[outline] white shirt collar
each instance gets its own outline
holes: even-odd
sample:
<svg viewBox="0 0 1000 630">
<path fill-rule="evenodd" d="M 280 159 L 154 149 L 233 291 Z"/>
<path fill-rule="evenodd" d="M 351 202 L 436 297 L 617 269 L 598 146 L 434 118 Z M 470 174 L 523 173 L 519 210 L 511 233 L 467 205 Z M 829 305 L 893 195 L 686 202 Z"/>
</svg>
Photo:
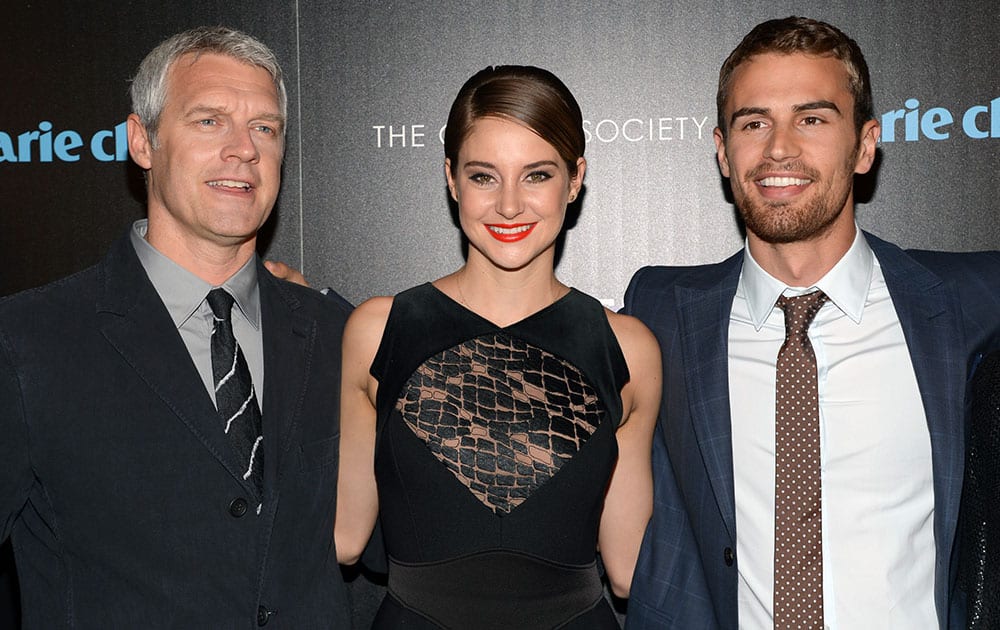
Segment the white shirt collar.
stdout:
<svg viewBox="0 0 1000 630">
<path fill-rule="evenodd" d="M 856 227 L 855 239 L 846 253 L 820 280 L 810 287 L 790 287 L 766 272 L 754 259 L 747 245 L 744 250 L 744 261 L 738 289 L 746 298 L 753 327 L 759 331 L 771 313 L 779 296 L 786 292 L 790 296 L 805 294 L 817 289 L 822 290 L 839 309 L 855 323 L 860 323 L 867 298 L 875 261 L 874 255 L 860 229 Z"/>
</svg>

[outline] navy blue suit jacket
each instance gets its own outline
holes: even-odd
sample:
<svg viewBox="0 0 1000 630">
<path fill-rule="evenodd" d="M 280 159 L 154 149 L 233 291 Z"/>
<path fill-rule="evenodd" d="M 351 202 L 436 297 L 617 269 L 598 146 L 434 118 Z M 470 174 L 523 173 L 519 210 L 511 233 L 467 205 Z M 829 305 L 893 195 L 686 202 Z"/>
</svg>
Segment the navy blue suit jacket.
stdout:
<svg viewBox="0 0 1000 630">
<path fill-rule="evenodd" d="M 339 424 L 340 342 L 349 308 L 314 291 L 279 281 L 258 265 L 265 379 L 262 412 L 265 453 L 264 496 L 260 513 L 222 429 L 222 423 L 181 338 L 126 236 L 113 246 L 101 264 L 62 280 L 0 301 L 0 541 L 11 535 L 20 582 L 24 628 L 253 628 L 261 614 L 271 628 L 348 628 L 351 617 L 333 543 Z"/>
<path fill-rule="evenodd" d="M 664 367 L 663 402 L 654 440 L 654 512 L 642 546 L 633 582 L 627 620 L 627 628 L 734 629 L 738 627 L 736 532 L 730 407 L 728 391 L 727 341 L 730 313 L 743 262 L 742 251 L 722 263 L 692 267 L 647 267 L 636 273 L 625 296 L 625 312 L 639 317 L 660 341 Z M 965 611 L 962 598 L 953 594 L 956 527 L 964 464 L 964 413 L 967 376 L 976 357 L 1000 344 L 1000 251 L 964 254 L 903 250 L 866 233 L 883 273 L 904 333 L 927 418 L 931 438 L 935 502 L 934 531 L 937 549 L 935 576 L 935 601 L 941 628 L 958 628 Z"/>
</svg>

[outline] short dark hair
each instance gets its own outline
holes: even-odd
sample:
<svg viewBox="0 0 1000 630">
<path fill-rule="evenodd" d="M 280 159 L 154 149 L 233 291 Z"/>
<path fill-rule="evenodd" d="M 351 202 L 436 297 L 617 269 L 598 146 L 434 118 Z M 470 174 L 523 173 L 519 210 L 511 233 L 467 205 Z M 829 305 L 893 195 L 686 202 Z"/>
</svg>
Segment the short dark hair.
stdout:
<svg viewBox="0 0 1000 630">
<path fill-rule="evenodd" d="M 874 113 L 869 70 L 861 50 L 857 43 L 836 27 L 824 22 L 802 17 L 791 16 L 787 18 L 770 20 L 759 24 L 747 34 L 722 65 L 719 76 L 717 96 L 717 123 L 724 136 L 727 132 L 727 123 L 724 112 L 730 89 L 732 76 L 738 66 L 755 56 L 768 53 L 790 54 L 799 53 L 820 56 L 832 56 L 843 62 L 849 75 L 849 86 L 854 99 L 854 121 L 858 134 L 866 122 L 874 118 Z"/>
<path fill-rule="evenodd" d="M 577 170 L 577 160 L 583 156 L 586 144 L 582 123 L 582 115 L 579 105 L 565 84 L 549 71 L 537 67 L 505 65 L 488 67 L 473 75 L 461 88 L 450 110 L 444 137 L 445 156 L 450 160 L 453 175 L 458 167 L 458 153 L 474 122 L 480 118 L 494 117 L 518 121 L 553 146 L 566 163 L 570 175 L 575 177 Z"/>
</svg>

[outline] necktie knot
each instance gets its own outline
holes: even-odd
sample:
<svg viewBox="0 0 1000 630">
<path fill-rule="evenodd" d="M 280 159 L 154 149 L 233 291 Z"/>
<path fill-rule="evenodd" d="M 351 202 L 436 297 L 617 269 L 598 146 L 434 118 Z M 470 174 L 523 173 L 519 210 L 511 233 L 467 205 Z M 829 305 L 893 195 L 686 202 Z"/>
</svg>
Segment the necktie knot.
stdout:
<svg viewBox="0 0 1000 630">
<path fill-rule="evenodd" d="M 785 312 L 785 320 L 786 336 L 796 335 L 800 336 L 805 334 L 819 310 L 830 298 L 823 292 L 818 290 L 811 293 L 793 297 L 779 296 L 777 306 Z"/>
<path fill-rule="evenodd" d="M 210 291 L 206 298 L 215 318 L 225 321 L 230 321 L 232 308 L 235 299 L 228 292 L 221 288 L 215 288 Z"/>
</svg>

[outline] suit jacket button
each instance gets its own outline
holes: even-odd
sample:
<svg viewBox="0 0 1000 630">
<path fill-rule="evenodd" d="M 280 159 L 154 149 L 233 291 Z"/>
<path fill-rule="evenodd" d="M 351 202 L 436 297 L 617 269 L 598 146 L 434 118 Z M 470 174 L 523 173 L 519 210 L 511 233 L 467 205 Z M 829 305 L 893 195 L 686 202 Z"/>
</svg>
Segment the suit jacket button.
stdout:
<svg viewBox="0 0 1000 630">
<path fill-rule="evenodd" d="M 229 512 L 234 518 L 239 518 L 245 515 L 248 509 L 248 504 L 246 500 L 242 498 L 236 498 L 229 504 Z"/>
<path fill-rule="evenodd" d="M 257 626 L 264 626 L 268 623 L 269 617 L 271 613 L 267 608 L 263 606 L 259 606 L 257 613 Z"/>
<path fill-rule="evenodd" d="M 731 567 L 734 563 L 734 553 L 731 547 L 726 547 L 724 550 L 724 559 L 726 566 Z"/>
</svg>

